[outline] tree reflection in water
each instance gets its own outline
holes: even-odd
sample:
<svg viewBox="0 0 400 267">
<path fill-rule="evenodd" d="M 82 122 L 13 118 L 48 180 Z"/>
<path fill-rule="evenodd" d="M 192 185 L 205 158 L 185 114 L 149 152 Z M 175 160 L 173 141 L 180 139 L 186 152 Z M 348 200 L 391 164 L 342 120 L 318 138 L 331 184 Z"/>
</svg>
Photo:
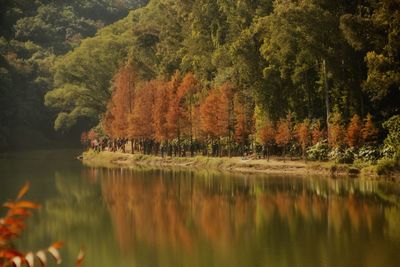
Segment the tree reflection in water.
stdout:
<svg viewBox="0 0 400 267">
<path fill-rule="evenodd" d="M 396 266 L 400 259 L 398 251 L 400 244 L 400 186 L 357 179 L 338 180 L 322 178 L 272 177 L 221 174 L 217 172 L 196 172 L 174 170 L 116 169 L 101 169 L 87 168 L 79 175 L 58 174 L 56 180 L 58 195 L 47 200 L 42 213 L 32 224 L 38 230 L 23 240 L 29 248 L 29 240 L 34 241 L 44 236 L 54 239 L 67 238 L 68 250 L 72 260 L 81 244 L 85 244 L 87 251 L 87 266 L 271 266 Z"/>
<path fill-rule="evenodd" d="M 120 247 L 124 251 L 135 254 L 135 260 L 143 257 L 141 264 L 146 264 L 151 257 L 159 258 L 167 266 L 172 266 L 176 263 L 190 266 L 192 261 L 219 266 L 259 266 L 267 264 L 271 266 L 303 266 L 342 265 L 365 266 L 376 262 L 399 259 L 395 247 L 399 245 L 400 238 L 399 231 L 399 195 L 390 186 L 366 180 L 340 180 L 309 178 L 279 177 L 244 177 L 228 175 L 170 170 L 134 170 L 108 169 L 100 172 L 102 193 L 111 215 L 114 227 Z M 370 258 L 376 252 L 379 258 L 372 262 Z M 146 247 L 147 253 L 142 252 Z"/>
</svg>

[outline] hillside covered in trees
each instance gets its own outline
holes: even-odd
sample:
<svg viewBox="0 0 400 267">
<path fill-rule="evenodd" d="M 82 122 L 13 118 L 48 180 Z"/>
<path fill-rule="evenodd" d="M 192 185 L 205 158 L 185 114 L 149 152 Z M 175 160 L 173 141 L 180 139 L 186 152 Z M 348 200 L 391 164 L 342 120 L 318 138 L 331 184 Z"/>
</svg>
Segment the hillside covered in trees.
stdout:
<svg viewBox="0 0 400 267">
<path fill-rule="evenodd" d="M 383 156 L 393 157 L 399 148 L 400 70 L 400 3 L 394 0 L 336 1 L 300 0 L 215 1 L 207 0 L 178 1 L 168 0 L 152 0 L 143 7 L 130 11 L 127 16 L 104 28 L 94 26 L 86 21 L 87 31 L 79 27 L 79 42 L 68 39 L 51 49 L 54 54 L 71 51 L 51 62 L 51 75 L 46 76 L 51 91 L 45 95 L 45 106 L 58 112 L 54 125 L 56 130 L 65 131 L 83 122 L 94 129 L 89 137 L 131 140 L 133 147 L 147 153 L 165 152 L 178 155 L 186 152 L 219 155 L 240 155 L 253 152 L 295 154 L 317 159 L 336 158 L 350 162 L 356 157 L 376 159 Z M 14 26 L 16 37 L 23 38 L 18 29 L 24 29 L 22 21 Z M 97 29 L 94 37 L 82 38 L 94 34 L 89 29 Z M 112 12 L 110 22 L 118 16 Z M 116 8 L 125 2 L 115 2 Z M 97 20 L 89 17 L 90 23 Z"/>
<path fill-rule="evenodd" d="M 31 148 L 47 145 L 54 145 L 55 142 L 66 138 L 53 132 L 53 122 L 55 114 L 44 106 L 44 96 L 53 86 L 54 66 L 59 57 L 79 46 L 82 40 L 95 34 L 97 30 L 126 16 L 129 10 L 144 5 L 147 1 L 139 0 L 125 0 L 121 1 L 107 0 L 87 0 L 83 1 L 69 0 L 0 0 L 0 149 Z"/>
</svg>

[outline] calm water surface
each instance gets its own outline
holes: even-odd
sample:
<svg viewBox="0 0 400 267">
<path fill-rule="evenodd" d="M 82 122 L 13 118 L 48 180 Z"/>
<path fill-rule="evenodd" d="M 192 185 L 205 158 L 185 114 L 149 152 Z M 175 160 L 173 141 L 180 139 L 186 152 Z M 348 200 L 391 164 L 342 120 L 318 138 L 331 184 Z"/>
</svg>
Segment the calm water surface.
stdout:
<svg viewBox="0 0 400 267">
<path fill-rule="evenodd" d="M 64 259 L 63 266 L 72 266 L 80 247 L 86 247 L 85 266 L 107 267 L 114 266 L 250 266 L 287 267 L 338 266 L 400 266 L 400 185 L 353 179 L 342 179 L 283 177 L 224 174 L 208 171 L 157 170 L 143 169 L 132 170 L 91 168 L 83 166 L 75 158 L 79 151 L 37 151 L 26 153 L 0 154 L 0 201 L 13 198 L 26 180 L 30 180 L 32 185 L 27 197 L 42 204 L 42 208 L 29 221 L 28 229 L 15 245 L 24 250 L 38 250 L 57 240 L 65 240 L 66 244 L 61 252 Z"/>
</svg>

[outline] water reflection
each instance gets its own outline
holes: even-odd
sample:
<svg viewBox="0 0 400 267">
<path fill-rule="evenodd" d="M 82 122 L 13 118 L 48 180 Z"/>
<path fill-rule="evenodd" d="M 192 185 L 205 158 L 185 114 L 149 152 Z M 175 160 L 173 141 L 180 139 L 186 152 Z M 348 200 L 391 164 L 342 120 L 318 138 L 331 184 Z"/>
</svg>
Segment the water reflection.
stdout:
<svg viewBox="0 0 400 267">
<path fill-rule="evenodd" d="M 225 176 L 218 174 L 172 171 L 159 171 L 117 170 L 99 170 L 96 176 L 100 182 L 102 194 L 112 219 L 119 246 L 126 253 L 132 254 L 139 265 L 182 266 L 341 266 L 377 266 L 373 263 L 388 262 L 389 266 L 395 266 L 399 260 L 398 249 L 400 239 L 399 230 L 400 224 L 399 196 L 391 186 L 363 180 L 338 180 L 271 177 L 266 178 Z"/>
<path fill-rule="evenodd" d="M 50 240 L 62 239 L 67 241 L 65 266 L 72 266 L 77 252 L 83 243 L 87 249 L 86 266 L 391 266 L 397 266 L 400 261 L 400 185 L 378 183 L 373 181 L 344 179 L 340 180 L 311 178 L 226 175 L 216 172 L 194 172 L 174 170 L 140 170 L 84 168 L 79 172 L 58 172 L 55 181 L 57 192 L 56 196 L 49 197 L 39 215 L 30 225 L 36 230 L 23 238 L 21 246 L 37 247 L 39 240 L 44 244 Z"/>
</svg>

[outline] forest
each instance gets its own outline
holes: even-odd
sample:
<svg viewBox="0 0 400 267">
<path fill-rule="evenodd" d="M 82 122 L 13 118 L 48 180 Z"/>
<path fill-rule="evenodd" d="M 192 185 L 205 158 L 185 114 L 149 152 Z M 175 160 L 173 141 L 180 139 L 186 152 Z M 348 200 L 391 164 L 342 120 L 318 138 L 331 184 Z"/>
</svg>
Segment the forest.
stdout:
<svg viewBox="0 0 400 267">
<path fill-rule="evenodd" d="M 85 1 L 88 5 L 81 9 L 74 5 L 75 1 L 40 3 L 34 14 L 24 14 L 23 9 L 12 16 L 8 13 L 1 17 L 10 27 L 2 32 L 2 71 L 8 74 L 1 77 L 2 90 L 11 95 L 2 98 L 2 120 L 13 126 L 22 120 L 33 122 L 42 129 L 37 122 L 43 120 L 44 124 L 54 117 L 54 128 L 61 133 L 86 128 L 81 140 L 95 139 L 131 141 L 132 149 L 148 154 L 232 156 L 257 153 L 267 157 L 271 154 L 298 156 L 314 160 L 335 160 L 341 162 L 352 162 L 357 159 L 375 163 L 381 157 L 395 159 L 390 164 L 398 164 L 400 135 L 400 3 L 395 0 L 332 1 L 326 0 L 257 0 L 253 1 L 211 0 L 150 0 L 148 4 L 137 1 Z M 7 136 L 7 131 L 12 128 L 2 123 L 2 136 Z M 51 9 L 56 19 L 51 19 L 47 9 Z M 31 112 L 32 108 L 38 108 L 43 114 Z M 89 12 L 99 8 L 105 13 Z M 45 95 L 43 103 L 36 98 Z M 28 78 L 20 79 L 22 73 Z"/>
<path fill-rule="evenodd" d="M 19 149 L 62 146 L 73 144 L 73 139 L 79 139 L 80 130 L 87 126 L 83 122 L 71 132 L 63 134 L 54 131 L 53 124 L 56 112 L 48 109 L 44 104 L 44 95 L 53 88 L 54 68 L 56 61 L 68 52 L 79 46 L 83 39 L 95 35 L 98 30 L 126 16 L 129 10 L 143 5 L 147 1 L 139 0 L 116 1 L 112 0 L 87 0 L 83 1 L 71 0 L 0 0 L 0 151 Z"/>
</svg>

